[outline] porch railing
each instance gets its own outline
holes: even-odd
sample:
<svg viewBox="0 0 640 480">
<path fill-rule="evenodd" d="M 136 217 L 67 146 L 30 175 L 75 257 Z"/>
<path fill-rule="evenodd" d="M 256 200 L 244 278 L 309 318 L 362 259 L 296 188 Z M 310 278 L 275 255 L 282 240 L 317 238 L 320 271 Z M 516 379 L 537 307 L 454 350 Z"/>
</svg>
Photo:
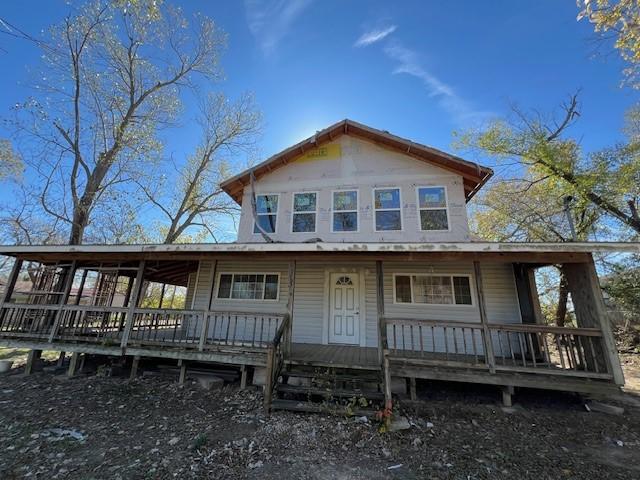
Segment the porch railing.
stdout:
<svg viewBox="0 0 640 480">
<path fill-rule="evenodd" d="M 268 313 L 136 308 L 131 312 L 127 307 L 68 305 L 6 304 L 0 312 L 0 338 L 19 338 L 26 340 L 75 342 L 119 346 L 174 347 L 183 349 L 204 351 L 230 347 L 244 350 L 265 352 L 278 339 L 278 349 L 283 335 L 288 335 L 284 327 L 286 314 Z M 132 313 L 131 325 L 127 328 L 128 316 Z"/>
<path fill-rule="evenodd" d="M 269 411 L 271 404 L 272 394 L 275 388 L 284 365 L 287 339 L 287 334 L 290 326 L 291 318 L 288 314 L 283 317 L 283 321 L 278 328 L 272 342 L 269 344 L 267 352 L 267 363 L 265 379 L 264 404 L 265 409 Z"/>
<path fill-rule="evenodd" d="M 487 369 L 494 371 L 507 371 L 610 379 L 611 375 L 604 351 L 603 335 L 600 329 L 559 327 L 535 324 L 486 324 L 449 321 L 384 318 L 384 327 L 381 331 L 384 352 L 390 359 L 403 359 L 414 364 Z"/>
</svg>

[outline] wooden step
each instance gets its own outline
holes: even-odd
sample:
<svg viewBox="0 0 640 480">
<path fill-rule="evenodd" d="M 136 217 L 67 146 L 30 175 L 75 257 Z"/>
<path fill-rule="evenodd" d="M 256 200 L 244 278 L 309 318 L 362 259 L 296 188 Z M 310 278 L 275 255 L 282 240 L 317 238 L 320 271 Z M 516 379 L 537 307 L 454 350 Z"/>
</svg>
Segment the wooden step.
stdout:
<svg viewBox="0 0 640 480">
<path fill-rule="evenodd" d="M 382 377 L 378 375 L 362 374 L 364 375 L 337 373 L 333 374 L 322 372 L 312 372 L 296 370 L 283 370 L 281 373 L 282 376 L 293 377 L 307 378 L 340 382 L 361 382 L 382 383 Z"/>
<path fill-rule="evenodd" d="M 319 413 L 324 413 L 340 415 L 347 415 L 372 417 L 376 414 L 375 410 L 358 408 L 356 409 L 350 410 L 343 406 L 328 406 L 323 404 L 308 402 L 303 402 L 292 400 L 274 399 L 271 404 L 271 410 L 285 410 L 298 412 Z"/>
<path fill-rule="evenodd" d="M 383 400 L 385 395 L 381 392 L 367 390 L 363 391 L 359 389 L 324 389 L 317 387 L 286 385 L 288 384 L 278 384 L 276 388 L 278 392 L 302 395 L 315 395 L 325 397 L 328 395 L 335 397 L 346 398 L 350 398 L 356 396 L 360 396 L 372 400 Z"/>
</svg>

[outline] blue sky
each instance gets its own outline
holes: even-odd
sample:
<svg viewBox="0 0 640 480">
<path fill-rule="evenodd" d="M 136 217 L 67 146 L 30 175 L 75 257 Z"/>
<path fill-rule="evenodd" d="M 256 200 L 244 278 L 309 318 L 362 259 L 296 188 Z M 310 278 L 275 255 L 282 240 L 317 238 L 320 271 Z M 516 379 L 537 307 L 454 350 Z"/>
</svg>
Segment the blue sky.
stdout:
<svg viewBox="0 0 640 480">
<path fill-rule="evenodd" d="M 253 91 L 266 123 L 256 160 L 260 160 L 345 117 L 451 152 L 452 131 L 469 128 L 488 119 L 507 114 L 510 101 L 545 112 L 580 88 L 582 92 L 582 115 L 574 130 L 587 151 L 604 147 L 620 139 L 624 111 L 639 98 L 637 92 L 620 87 L 622 64 L 616 53 L 595 47 L 591 24 L 576 21 L 577 9 L 573 0 L 500 1 L 486 2 L 458 1 L 408 1 L 249 0 L 230 2 L 214 1 L 168 2 L 182 5 L 187 13 L 201 12 L 213 18 L 229 35 L 229 46 L 222 60 L 227 79 L 214 87 L 233 97 L 244 91 Z M 39 52 L 31 44 L 0 36 L 0 116 L 8 115 L 10 106 L 26 98 L 32 92 L 23 86 L 30 66 L 38 65 Z M 70 8 L 64 1 L 26 1 L 2 3 L 0 15 L 34 35 L 64 16 Z M 192 148 L 197 136 L 187 124 L 167 137 L 167 153 L 180 158 Z M 188 104 L 185 118 L 196 114 Z M 471 160 L 492 164 L 486 159 L 471 156 Z"/>
</svg>

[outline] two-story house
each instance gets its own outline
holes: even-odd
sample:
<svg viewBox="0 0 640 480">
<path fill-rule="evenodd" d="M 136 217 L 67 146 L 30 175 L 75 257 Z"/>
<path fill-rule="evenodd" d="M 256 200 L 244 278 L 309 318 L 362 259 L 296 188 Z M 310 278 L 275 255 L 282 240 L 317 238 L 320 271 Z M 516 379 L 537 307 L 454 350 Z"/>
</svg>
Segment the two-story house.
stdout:
<svg viewBox="0 0 640 480">
<path fill-rule="evenodd" d="M 377 378 L 388 406 L 392 399 L 393 378 L 408 379 L 412 396 L 417 378 L 501 385 L 507 403 L 515 386 L 578 391 L 602 391 L 622 385 L 623 377 L 592 260 L 592 252 L 637 248 L 631 245 L 594 243 L 550 244 L 514 244 L 471 241 L 466 204 L 492 175 L 491 169 L 346 119 L 223 182 L 222 187 L 242 208 L 237 242 L 228 244 L 41 247 L 0 247 L 0 253 L 17 259 L 0 307 L 0 344 L 33 347 L 32 363 L 42 348 L 73 352 L 72 363 L 82 352 L 132 356 L 134 373 L 140 356 L 170 358 L 181 361 L 184 376 L 189 360 L 240 366 L 244 385 L 251 370 L 256 383 L 265 384 L 265 407 L 293 408 L 289 398 L 324 394 L 314 381 L 320 369 L 328 369 L 341 386 L 337 394 L 351 394 L 359 372 L 364 384 Z M 578 323 L 574 328 L 546 325 L 539 307 L 534 271 L 547 265 L 561 265 L 568 280 Z M 120 307 L 103 300 L 80 301 L 81 294 L 72 295 L 90 271 L 124 288 L 124 301 Z M 141 302 L 148 282 L 185 286 L 186 296 L 184 308 L 143 308 Z M 42 285 L 35 282 L 29 302 L 18 303 L 12 287 L 27 261 L 42 264 Z"/>
</svg>

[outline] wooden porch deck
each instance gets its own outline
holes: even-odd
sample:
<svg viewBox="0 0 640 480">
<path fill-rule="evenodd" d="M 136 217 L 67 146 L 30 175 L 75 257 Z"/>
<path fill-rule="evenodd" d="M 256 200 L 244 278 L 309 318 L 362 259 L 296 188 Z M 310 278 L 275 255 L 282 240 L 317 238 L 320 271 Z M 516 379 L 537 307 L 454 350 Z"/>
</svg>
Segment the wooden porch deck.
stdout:
<svg viewBox="0 0 640 480">
<path fill-rule="evenodd" d="M 293 343 L 291 347 L 291 353 L 285 361 L 287 364 L 355 369 L 364 370 L 380 370 L 381 366 L 379 358 L 378 349 L 373 347 L 363 347 L 347 345 L 328 345 L 297 343 Z"/>
</svg>

